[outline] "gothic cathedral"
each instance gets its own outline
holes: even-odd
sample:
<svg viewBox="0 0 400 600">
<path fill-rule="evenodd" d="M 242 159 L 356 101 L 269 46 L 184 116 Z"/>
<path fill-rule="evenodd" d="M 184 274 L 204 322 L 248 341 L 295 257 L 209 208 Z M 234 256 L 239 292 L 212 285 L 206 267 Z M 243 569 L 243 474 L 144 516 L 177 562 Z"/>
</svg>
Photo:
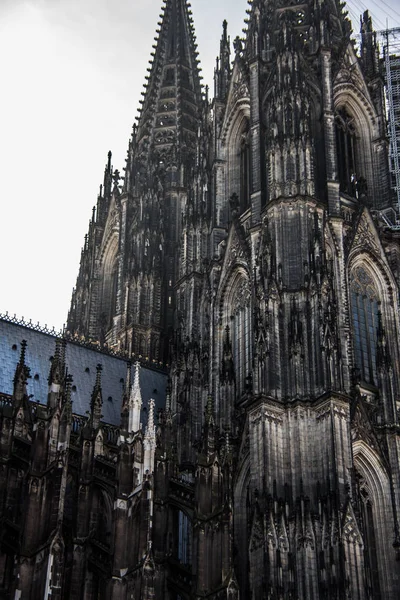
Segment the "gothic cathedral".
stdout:
<svg viewBox="0 0 400 600">
<path fill-rule="evenodd" d="M 85 564 L 72 563 L 83 575 L 74 597 L 89 600 L 183 600 L 207 598 L 211 600 L 398 600 L 400 596 L 400 228 L 390 225 L 398 211 L 391 188 L 382 65 L 370 17 L 363 13 L 359 48 L 355 44 L 344 4 L 336 0 L 252 0 L 249 4 L 245 37 L 234 39 L 233 54 L 224 21 L 212 95 L 202 89 L 191 9 L 187 0 L 165 0 L 137 124 L 133 127 L 123 177 L 111 166 L 111 153 L 86 237 L 68 319 L 69 332 L 138 361 L 169 366 L 166 400 L 155 425 L 153 411 L 144 437 L 139 429 L 139 417 L 122 419 L 118 449 L 120 469 L 110 499 L 113 527 L 103 569 L 90 571 L 100 584 L 85 585 Z M 141 462 L 146 455 L 141 482 L 124 472 Z M 50 597 L 68 598 L 61 585 Z"/>
</svg>

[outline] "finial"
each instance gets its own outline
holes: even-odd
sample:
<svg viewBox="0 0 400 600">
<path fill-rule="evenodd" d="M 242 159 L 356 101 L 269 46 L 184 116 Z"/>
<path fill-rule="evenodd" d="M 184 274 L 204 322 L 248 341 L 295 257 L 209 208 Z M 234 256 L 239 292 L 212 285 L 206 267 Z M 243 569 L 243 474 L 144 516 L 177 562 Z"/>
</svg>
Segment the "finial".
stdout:
<svg viewBox="0 0 400 600">
<path fill-rule="evenodd" d="M 226 18 L 223 22 L 223 40 L 226 41 L 227 41 L 227 28 L 228 22 L 227 24 Z"/>
<path fill-rule="evenodd" d="M 113 180 L 115 188 L 116 187 L 118 187 L 119 181 L 121 178 L 118 170 L 115 170 L 113 176 Z"/>
<path fill-rule="evenodd" d="M 108 157 L 107 170 L 110 171 L 111 171 L 111 164 L 112 154 L 111 149 L 108 153 Z"/>
</svg>

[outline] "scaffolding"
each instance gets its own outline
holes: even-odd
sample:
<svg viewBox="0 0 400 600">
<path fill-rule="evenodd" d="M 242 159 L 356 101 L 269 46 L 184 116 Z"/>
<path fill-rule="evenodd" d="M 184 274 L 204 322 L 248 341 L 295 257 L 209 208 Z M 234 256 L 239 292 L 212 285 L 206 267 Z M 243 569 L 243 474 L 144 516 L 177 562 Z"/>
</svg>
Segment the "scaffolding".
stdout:
<svg viewBox="0 0 400 600">
<path fill-rule="evenodd" d="M 385 84 L 387 108 L 388 120 L 388 128 L 390 147 L 389 154 L 392 183 L 397 202 L 397 220 L 400 220 L 400 160 L 399 156 L 400 146 L 400 28 L 393 28 L 376 32 L 383 39 L 383 54 L 385 70 Z"/>
</svg>

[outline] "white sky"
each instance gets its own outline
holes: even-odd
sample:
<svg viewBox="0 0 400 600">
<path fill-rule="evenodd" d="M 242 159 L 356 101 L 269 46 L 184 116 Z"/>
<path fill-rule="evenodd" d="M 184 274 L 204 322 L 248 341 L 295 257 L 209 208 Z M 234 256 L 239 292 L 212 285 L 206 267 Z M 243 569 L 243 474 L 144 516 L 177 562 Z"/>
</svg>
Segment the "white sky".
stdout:
<svg viewBox="0 0 400 600">
<path fill-rule="evenodd" d="M 0 311 L 59 329 L 66 320 L 72 290 L 78 271 L 81 247 L 102 178 L 108 150 L 113 150 L 113 166 L 123 171 L 128 141 L 140 99 L 161 6 L 161 0 L 0 0 L 0 67 L 2 75 L 0 98 L 0 171 L 1 177 L 0 208 Z M 224 19 L 228 20 L 228 32 L 232 39 L 241 33 L 247 5 L 246 0 L 191 0 L 205 84 L 213 88 L 212 76 Z M 377 28 L 390 27 L 400 26 L 398 0 L 375 0 L 372 11 Z M 358 31 L 358 16 L 365 8 L 364 1 L 350 0 L 350 11 L 354 28 Z"/>
</svg>

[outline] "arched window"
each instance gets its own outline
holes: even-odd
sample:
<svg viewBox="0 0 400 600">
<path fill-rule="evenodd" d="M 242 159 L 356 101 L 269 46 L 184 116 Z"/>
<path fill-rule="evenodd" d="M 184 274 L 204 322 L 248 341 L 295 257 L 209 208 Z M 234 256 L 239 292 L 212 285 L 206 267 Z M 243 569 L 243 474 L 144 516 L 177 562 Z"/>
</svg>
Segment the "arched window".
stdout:
<svg viewBox="0 0 400 600">
<path fill-rule="evenodd" d="M 248 130 L 241 135 L 240 152 L 240 209 L 245 210 L 249 206 L 250 202 L 250 157 L 249 134 Z"/>
<path fill-rule="evenodd" d="M 108 323 L 111 328 L 113 324 L 113 317 L 115 316 L 116 310 L 117 293 L 118 285 L 118 266 L 116 262 L 115 262 L 112 269 L 110 285 L 111 290 L 110 301 L 109 314 Z"/>
<path fill-rule="evenodd" d="M 366 437 L 362 416 L 358 409 L 354 413 L 352 428 L 354 462 L 361 521 L 361 529 L 364 545 L 364 554 L 368 585 L 367 597 L 379 600 L 388 597 L 392 597 L 391 593 L 393 584 L 392 573 L 398 570 L 396 556 L 389 541 L 392 539 L 395 526 L 390 487 L 390 480 L 378 454 L 370 447 L 375 441 Z"/>
<path fill-rule="evenodd" d="M 236 388 L 240 396 L 245 389 L 246 383 L 246 378 L 249 374 L 251 369 L 251 345 L 250 341 L 251 327 L 250 296 L 248 285 L 246 280 L 242 279 L 240 283 L 236 288 L 231 306 L 227 309 L 230 311 L 230 330 L 232 345 L 232 352 L 235 371 Z"/>
<path fill-rule="evenodd" d="M 372 278 L 366 269 L 362 266 L 358 266 L 352 271 L 350 284 L 352 321 L 354 338 L 355 365 L 358 370 L 362 380 L 371 384 L 376 384 L 376 358 L 377 336 L 379 304 L 379 299 L 376 287 Z"/>
<path fill-rule="evenodd" d="M 114 236 L 109 243 L 103 259 L 103 283 L 100 318 L 101 328 L 100 337 L 104 337 L 111 328 L 113 324 L 113 319 L 116 315 L 118 282 L 118 259 L 117 257 L 118 243 L 116 236 Z"/>
<path fill-rule="evenodd" d="M 227 165 L 227 186 L 226 193 L 221 191 L 227 198 L 231 198 L 233 194 L 238 198 L 236 208 L 241 213 L 247 209 L 250 205 L 251 179 L 251 147 L 249 118 L 250 114 L 250 108 L 243 104 L 236 112 L 235 116 L 231 119 L 229 129 L 224 135 L 226 151 Z M 228 219 L 229 215 L 228 211 L 229 207 L 229 203 L 224 202 L 218 217 L 223 220 Z M 222 178 L 218 183 L 218 185 L 222 184 Z"/>
<path fill-rule="evenodd" d="M 352 196 L 356 196 L 356 183 L 357 179 L 356 168 L 356 131 L 354 119 L 349 114 L 344 107 L 337 111 L 335 118 L 336 130 L 336 140 L 340 190 Z"/>
<path fill-rule="evenodd" d="M 368 490 L 363 484 L 360 491 L 361 503 L 361 511 L 363 524 L 365 548 L 365 556 L 367 564 L 369 577 L 369 586 L 372 588 L 373 598 L 380 599 L 381 597 L 379 589 L 379 572 L 377 554 L 377 547 L 374 522 L 373 507 Z"/>
</svg>

